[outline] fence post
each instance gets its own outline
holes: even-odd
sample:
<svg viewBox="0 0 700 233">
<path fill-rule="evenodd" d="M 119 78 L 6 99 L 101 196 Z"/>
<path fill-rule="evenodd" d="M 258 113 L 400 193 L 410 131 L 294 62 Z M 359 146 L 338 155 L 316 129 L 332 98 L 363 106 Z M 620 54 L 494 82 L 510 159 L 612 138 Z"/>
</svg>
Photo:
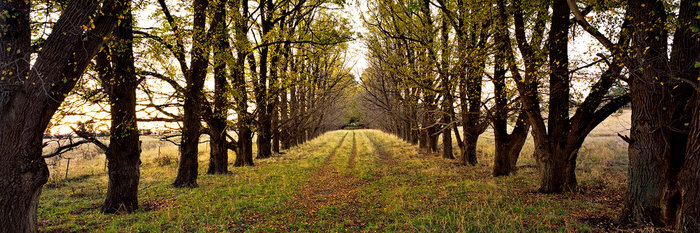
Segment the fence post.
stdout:
<svg viewBox="0 0 700 233">
<path fill-rule="evenodd" d="M 68 180 L 69 168 L 71 158 L 66 158 L 67 160 L 67 164 L 66 169 L 65 178 L 66 182 Z"/>
</svg>

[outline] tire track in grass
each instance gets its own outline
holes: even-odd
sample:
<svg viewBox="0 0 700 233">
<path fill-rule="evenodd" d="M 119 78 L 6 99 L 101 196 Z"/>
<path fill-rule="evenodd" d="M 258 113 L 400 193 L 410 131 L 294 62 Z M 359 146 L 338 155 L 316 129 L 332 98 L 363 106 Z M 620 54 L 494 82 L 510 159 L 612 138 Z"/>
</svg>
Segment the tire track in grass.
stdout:
<svg viewBox="0 0 700 233">
<path fill-rule="evenodd" d="M 341 139 L 338 144 L 329 155 L 325 160 L 324 163 L 321 168 L 322 171 L 324 167 L 327 167 L 330 163 L 336 154 L 338 149 L 341 147 L 348 133 L 345 133 Z"/>
<path fill-rule="evenodd" d="M 345 138 L 349 134 L 346 133 L 321 166 L 309 176 L 307 184 L 300 187 L 298 192 L 293 195 L 292 202 L 287 205 L 290 209 L 285 216 L 282 217 L 282 225 L 277 228 L 281 231 L 331 231 L 332 228 L 338 231 L 342 229 L 354 232 L 359 231 L 366 226 L 366 221 L 363 221 L 366 208 L 360 200 L 358 191 L 362 183 L 354 173 L 349 172 L 345 173 L 341 173 L 332 161 L 342 146 Z M 356 147 L 355 140 L 352 147 Z"/>
<path fill-rule="evenodd" d="M 351 154 L 348 161 L 348 169 L 352 170 L 353 169 L 355 168 L 355 161 L 357 154 L 357 150 L 356 135 L 354 131 L 353 134 L 353 138 Z"/>
<path fill-rule="evenodd" d="M 366 135 L 368 139 L 373 145 L 375 149 L 375 151 L 378 155 L 378 160 L 377 160 L 379 164 L 386 165 L 392 161 L 393 159 L 391 155 L 385 149 L 374 137 L 368 134 L 366 134 Z"/>
<path fill-rule="evenodd" d="M 299 193 L 303 195 L 311 190 L 312 186 L 317 186 L 322 179 L 318 178 L 323 174 L 334 172 L 330 163 L 335 156 L 338 150 L 342 145 L 348 133 L 345 133 L 334 148 L 315 171 L 312 171 L 308 178 L 309 181 L 294 194 L 289 202 L 282 205 L 280 209 L 273 210 L 267 213 L 261 212 L 255 212 L 233 222 L 228 227 L 230 232 L 246 232 L 251 230 L 256 231 L 273 231 L 275 232 L 292 230 L 288 224 L 294 222 L 296 218 L 289 214 L 294 214 L 294 211 L 301 210 L 298 206 L 301 200 Z M 315 150 L 331 145 L 333 139 L 328 139 L 320 143 L 317 147 L 306 149 L 306 151 Z M 302 159 L 311 160 L 306 156 L 302 157 L 300 152 L 298 159 Z M 279 217 L 278 221 L 270 221 Z M 285 209 L 290 207 L 292 209 Z"/>
<path fill-rule="evenodd" d="M 298 187 L 291 197 L 269 213 L 262 213 L 263 217 L 257 219 L 253 222 L 245 222 L 249 225 L 231 230 L 238 232 L 248 231 L 277 232 L 361 232 L 376 231 L 384 226 L 383 202 L 377 193 L 367 192 L 368 182 L 359 178 L 357 170 L 345 169 L 345 159 L 334 161 L 335 156 L 346 156 L 351 157 L 358 152 L 356 137 L 353 133 L 353 151 L 350 155 L 344 145 L 344 141 L 348 133 L 346 133 L 325 159 L 323 163 L 317 165 L 307 177 L 307 181 Z M 332 145 L 334 139 L 328 139 L 327 147 Z"/>
</svg>

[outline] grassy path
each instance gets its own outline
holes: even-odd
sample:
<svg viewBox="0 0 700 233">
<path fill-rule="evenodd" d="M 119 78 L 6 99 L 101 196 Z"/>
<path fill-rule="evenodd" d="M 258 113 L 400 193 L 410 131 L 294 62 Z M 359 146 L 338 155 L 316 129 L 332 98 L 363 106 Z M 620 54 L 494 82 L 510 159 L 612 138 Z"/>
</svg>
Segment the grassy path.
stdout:
<svg viewBox="0 0 700 233">
<path fill-rule="evenodd" d="M 348 169 L 352 170 L 353 169 L 355 168 L 355 161 L 357 154 L 357 150 L 356 133 L 354 132 L 353 131 L 352 148 L 350 157 L 348 161 Z"/>
<path fill-rule="evenodd" d="M 45 189 L 39 209 L 39 221 L 42 231 L 57 232 L 104 231 L 109 232 L 352 232 L 546 232 L 571 231 L 606 231 L 604 216 L 613 216 L 621 198 L 597 195 L 616 191 L 606 187 L 596 189 L 588 195 L 572 194 L 555 196 L 535 194 L 536 174 L 533 169 L 526 168 L 514 176 L 503 178 L 491 178 L 490 166 L 460 167 L 449 160 L 417 153 L 415 146 L 409 145 L 393 136 L 372 130 L 331 132 L 300 146 L 289 150 L 287 154 L 258 162 L 256 167 L 232 168 L 232 176 L 202 175 L 199 180 L 200 187 L 195 189 L 176 189 L 169 185 L 174 177 L 177 165 L 158 166 L 151 158 L 144 158 L 140 195 L 142 207 L 137 213 L 129 215 L 103 215 L 96 212 L 102 200 L 107 178 L 103 174 Z M 202 170 L 206 168 L 207 154 L 200 155 Z M 586 219 L 591 216 L 598 217 L 591 226 Z"/>
</svg>

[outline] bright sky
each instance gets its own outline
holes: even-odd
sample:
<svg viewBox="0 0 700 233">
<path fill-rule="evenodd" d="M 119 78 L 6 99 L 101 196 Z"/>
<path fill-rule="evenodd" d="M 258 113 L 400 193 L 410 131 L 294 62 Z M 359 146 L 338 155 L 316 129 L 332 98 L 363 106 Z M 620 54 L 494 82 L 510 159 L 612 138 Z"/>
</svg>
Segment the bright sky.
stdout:
<svg viewBox="0 0 700 233">
<path fill-rule="evenodd" d="M 358 80 L 364 70 L 368 66 L 367 62 L 366 55 L 365 56 L 367 50 L 363 40 L 359 36 L 356 40 L 349 43 L 349 51 L 350 59 L 349 64 L 353 66 L 352 72 Z M 350 0 L 350 4 L 346 7 L 345 12 L 349 14 L 354 27 L 354 31 L 359 34 L 363 34 L 368 31 L 363 27 L 363 22 L 361 18 L 361 14 L 367 11 L 367 4 L 366 0 Z"/>
</svg>

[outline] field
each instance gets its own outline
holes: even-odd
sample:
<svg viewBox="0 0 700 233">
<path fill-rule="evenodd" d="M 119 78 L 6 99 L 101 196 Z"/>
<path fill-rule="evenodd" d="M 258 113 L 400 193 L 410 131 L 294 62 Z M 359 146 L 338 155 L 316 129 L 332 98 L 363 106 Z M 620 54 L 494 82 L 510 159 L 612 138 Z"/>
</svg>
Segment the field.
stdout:
<svg viewBox="0 0 700 233">
<path fill-rule="evenodd" d="M 537 176 L 531 142 L 526 145 L 520 160 L 518 174 L 497 179 L 491 176 L 493 146 L 491 132 L 483 134 L 479 146 L 479 165 L 472 167 L 456 166 L 453 161 L 443 159 L 436 155 L 419 154 L 417 147 L 406 143 L 391 135 L 374 130 L 333 131 L 270 159 L 256 161 L 256 167 L 231 168 L 231 175 L 204 175 L 208 161 L 208 145 L 201 145 L 199 189 L 178 189 L 171 186 L 177 170 L 177 146 L 152 138 L 144 138 L 140 190 L 141 209 L 131 215 L 105 215 L 97 213 L 106 189 L 107 177 L 105 173 L 104 157 L 92 147 L 85 146 L 65 156 L 72 157 L 67 180 L 65 176 L 66 159 L 50 160 L 51 178 L 42 193 L 38 215 L 40 230 L 48 232 L 80 232 L 87 231 L 130 232 L 268 232 L 286 231 L 323 232 L 392 232 L 560 232 L 564 231 L 599 232 L 614 230 L 612 220 L 621 209 L 627 167 L 626 146 L 615 134 L 625 132 L 629 124 L 629 112 L 624 112 L 607 119 L 587 140 L 580 152 L 577 173 L 583 192 L 558 195 L 536 194 Z"/>
</svg>

